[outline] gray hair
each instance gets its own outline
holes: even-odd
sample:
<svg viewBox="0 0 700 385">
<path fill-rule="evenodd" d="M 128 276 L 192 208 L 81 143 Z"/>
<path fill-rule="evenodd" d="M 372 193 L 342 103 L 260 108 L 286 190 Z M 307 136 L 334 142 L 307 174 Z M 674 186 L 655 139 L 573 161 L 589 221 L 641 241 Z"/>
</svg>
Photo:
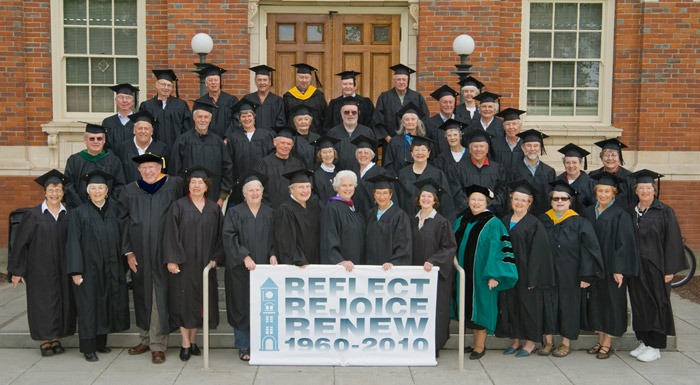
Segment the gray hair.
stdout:
<svg viewBox="0 0 700 385">
<path fill-rule="evenodd" d="M 463 93 L 465 89 L 470 88 L 476 89 L 477 95 L 481 93 L 480 92 L 478 88 L 472 85 L 467 85 L 462 87 L 461 86 L 460 93 Z"/>
<path fill-rule="evenodd" d="M 412 114 L 416 116 L 417 120 L 416 135 L 425 137 L 426 133 L 425 127 L 421 119 L 418 118 L 417 114 L 411 113 L 406 113 L 402 116 L 399 128 L 397 131 L 397 135 L 400 135 L 404 133 L 405 129 L 403 121 L 403 117 L 409 114 Z"/>
<path fill-rule="evenodd" d="M 365 149 L 369 151 L 370 151 L 371 155 L 372 158 L 375 159 L 373 158 L 377 155 L 376 154 L 372 149 L 368 148 L 357 148 L 356 150 L 356 154 L 358 150 Z"/>
<path fill-rule="evenodd" d="M 561 192 L 565 194 L 566 194 L 567 198 L 568 196 L 571 202 L 572 197 L 568 192 L 562 191 L 557 191 L 551 190 L 549 194 L 549 200 L 551 201 L 553 197 L 555 191 L 556 192 Z"/>
<path fill-rule="evenodd" d="M 253 183 L 259 186 L 262 192 L 263 190 L 264 192 L 264 187 L 262 183 L 259 180 L 255 179 L 244 184 L 242 188 L 242 193 L 245 195 L 250 188 L 251 183 Z"/>
<path fill-rule="evenodd" d="M 353 171 L 347 170 L 342 170 L 337 173 L 333 180 L 332 186 L 336 191 L 340 184 L 342 179 L 348 177 L 351 179 L 355 187 L 357 186 L 357 176 Z"/>
</svg>

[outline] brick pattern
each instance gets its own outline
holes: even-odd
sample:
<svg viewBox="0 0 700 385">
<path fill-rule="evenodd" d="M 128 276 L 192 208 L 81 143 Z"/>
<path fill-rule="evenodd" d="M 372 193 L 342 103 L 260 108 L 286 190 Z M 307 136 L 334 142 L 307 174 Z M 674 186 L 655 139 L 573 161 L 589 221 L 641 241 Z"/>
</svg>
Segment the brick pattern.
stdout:
<svg viewBox="0 0 700 385">
<path fill-rule="evenodd" d="M 41 204 L 44 198 L 44 193 L 42 188 L 32 180 L 35 178 L 23 177 L 2 177 L 0 180 L 0 196 L 3 196 L 0 200 L 0 249 L 8 249 L 9 214 L 13 211 L 19 208 L 33 207 Z M 0 271 L 6 271 L 6 266 L 1 266 Z"/>
</svg>

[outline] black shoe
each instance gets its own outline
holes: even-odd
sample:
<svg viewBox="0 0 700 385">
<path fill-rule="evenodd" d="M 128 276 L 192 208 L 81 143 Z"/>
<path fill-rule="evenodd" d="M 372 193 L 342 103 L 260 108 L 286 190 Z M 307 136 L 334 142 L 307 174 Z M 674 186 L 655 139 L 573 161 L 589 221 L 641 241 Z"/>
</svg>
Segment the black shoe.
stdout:
<svg viewBox="0 0 700 385">
<path fill-rule="evenodd" d="M 191 347 L 186 348 L 182 347 L 181 348 L 179 356 L 182 361 L 187 361 L 190 359 L 191 353 Z"/>
<path fill-rule="evenodd" d="M 464 353 L 472 353 L 474 350 L 474 348 L 468 345 L 464 347 Z"/>
<path fill-rule="evenodd" d="M 104 353 L 109 353 L 111 352 L 111 348 L 107 347 L 101 347 L 96 348 L 97 352 Z"/>
<path fill-rule="evenodd" d="M 438 358 L 439 358 L 439 350 L 435 350 L 435 357 Z"/>
<path fill-rule="evenodd" d="M 475 351 L 473 350 L 470 355 L 469 359 L 472 360 L 476 360 L 482 358 L 485 354 L 485 349 L 480 352 Z"/>
<path fill-rule="evenodd" d="M 90 352 L 92 353 L 84 353 L 84 354 L 86 361 L 90 362 L 94 362 L 98 361 L 98 357 L 96 353 L 94 352 Z"/>
<path fill-rule="evenodd" d="M 191 354 L 195 356 L 199 356 L 201 355 L 201 351 L 197 345 L 196 343 L 192 343 L 190 349 Z"/>
<path fill-rule="evenodd" d="M 40 349 L 42 357 L 52 356 L 55 352 L 50 342 L 46 342 L 42 344 L 41 343 Z"/>
</svg>

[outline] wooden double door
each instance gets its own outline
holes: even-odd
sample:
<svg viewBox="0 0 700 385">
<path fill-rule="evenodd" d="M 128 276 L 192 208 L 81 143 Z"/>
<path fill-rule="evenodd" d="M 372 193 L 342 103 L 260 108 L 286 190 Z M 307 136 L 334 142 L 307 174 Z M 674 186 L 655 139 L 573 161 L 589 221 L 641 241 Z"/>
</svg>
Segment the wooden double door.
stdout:
<svg viewBox="0 0 700 385">
<path fill-rule="evenodd" d="M 329 13 L 331 14 L 269 14 L 267 27 L 268 47 L 268 64 L 276 69 L 273 90 L 276 94 L 281 95 L 295 85 L 295 69 L 292 64 L 304 62 L 318 69 L 318 77 L 322 87 L 313 79 L 312 84 L 323 91 L 328 100 L 341 95 L 340 78 L 334 74 L 348 70 L 361 72 L 357 79 L 358 83 L 357 94 L 369 97 L 375 102 L 380 93 L 392 87 L 390 66 L 399 63 L 400 27 L 400 15 L 345 15 Z"/>
</svg>

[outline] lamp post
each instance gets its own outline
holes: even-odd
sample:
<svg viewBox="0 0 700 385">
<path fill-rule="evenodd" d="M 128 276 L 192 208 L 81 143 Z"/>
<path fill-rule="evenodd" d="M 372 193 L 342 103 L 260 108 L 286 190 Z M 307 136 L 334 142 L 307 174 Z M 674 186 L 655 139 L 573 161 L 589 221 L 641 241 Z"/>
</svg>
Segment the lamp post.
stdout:
<svg viewBox="0 0 700 385">
<path fill-rule="evenodd" d="M 192 38 L 191 42 L 191 46 L 194 52 L 198 55 L 200 59 L 199 63 L 194 63 L 197 68 L 196 73 L 197 71 L 200 79 L 200 96 L 204 96 L 206 94 L 205 77 L 203 73 L 199 71 L 208 65 L 206 62 L 206 56 L 212 51 L 213 47 L 213 40 L 208 34 L 204 33 L 198 33 Z"/>
<path fill-rule="evenodd" d="M 453 43 L 453 49 L 456 54 L 460 56 L 461 62 L 454 66 L 458 69 L 452 73 L 459 77 L 460 82 L 474 72 L 469 69 L 473 66 L 468 64 L 467 63 L 467 57 L 474 51 L 475 43 L 472 37 L 466 34 L 463 34 L 456 37 Z M 460 104 L 466 103 L 460 89 L 460 91 Z"/>
</svg>

